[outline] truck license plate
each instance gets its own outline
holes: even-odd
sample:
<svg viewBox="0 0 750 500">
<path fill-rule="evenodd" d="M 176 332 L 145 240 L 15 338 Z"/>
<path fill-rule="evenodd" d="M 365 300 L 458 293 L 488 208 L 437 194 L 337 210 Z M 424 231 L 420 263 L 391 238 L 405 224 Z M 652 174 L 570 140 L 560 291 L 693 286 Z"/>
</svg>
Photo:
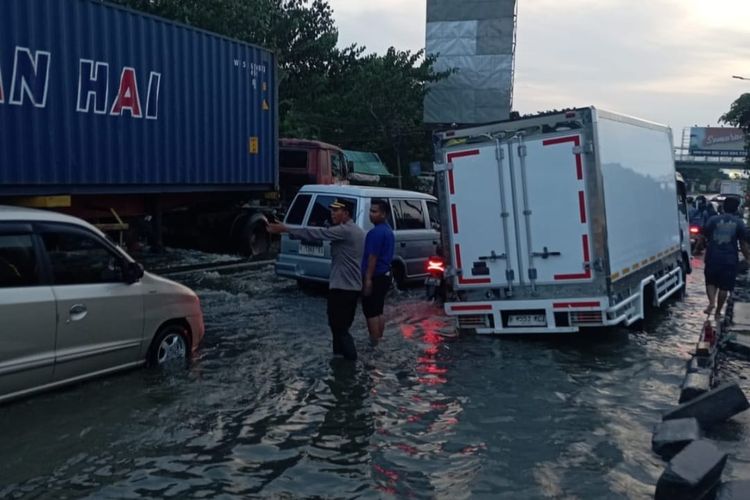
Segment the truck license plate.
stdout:
<svg viewBox="0 0 750 500">
<path fill-rule="evenodd" d="M 322 245 L 318 246 L 312 245 L 300 244 L 299 249 L 299 254 L 302 255 L 321 257 L 325 256 L 324 255 L 324 248 Z"/>
<path fill-rule="evenodd" d="M 508 326 L 513 327 L 523 327 L 546 326 L 546 318 L 544 314 L 511 314 L 508 318 Z"/>
</svg>

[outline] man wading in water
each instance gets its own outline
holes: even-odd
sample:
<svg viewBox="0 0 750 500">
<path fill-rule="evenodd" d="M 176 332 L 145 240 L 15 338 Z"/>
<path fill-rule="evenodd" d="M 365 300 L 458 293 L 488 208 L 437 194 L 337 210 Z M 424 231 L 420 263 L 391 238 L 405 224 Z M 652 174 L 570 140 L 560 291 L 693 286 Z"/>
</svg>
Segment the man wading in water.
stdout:
<svg viewBox="0 0 750 500">
<path fill-rule="evenodd" d="M 704 270 L 707 294 L 709 303 L 704 312 L 709 315 L 715 309 L 715 319 L 720 319 L 722 310 L 728 295 L 734 288 L 738 264 L 738 242 L 744 257 L 748 260 L 747 228 L 737 213 L 739 205 L 739 199 L 732 197 L 727 197 L 723 203 L 724 213 L 709 218 L 704 227 L 704 233 L 707 245 L 706 249 Z"/>
<path fill-rule="evenodd" d="M 304 240 L 331 241 L 331 266 L 327 304 L 328 320 L 332 335 L 332 344 L 334 356 L 341 355 L 352 362 L 358 358 L 353 339 L 349 331 L 355 316 L 359 295 L 362 289 L 362 279 L 360 264 L 364 243 L 364 231 L 352 221 L 352 204 L 348 201 L 338 199 L 329 205 L 333 226 L 326 228 L 292 228 L 280 223 L 268 223 L 267 228 L 269 233 L 276 234 L 286 232 L 295 237 Z"/>
</svg>

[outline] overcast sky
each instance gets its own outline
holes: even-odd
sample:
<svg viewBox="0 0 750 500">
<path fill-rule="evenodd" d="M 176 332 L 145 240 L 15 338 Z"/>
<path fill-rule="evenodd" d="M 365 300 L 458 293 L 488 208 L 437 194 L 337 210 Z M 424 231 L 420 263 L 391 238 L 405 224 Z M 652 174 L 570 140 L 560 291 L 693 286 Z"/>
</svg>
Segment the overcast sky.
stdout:
<svg viewBox="0 0 750 500">
<path fill-rule="evenodd" d="M 678 141 L 683 127 L 694 125 L 716 125 L 719 117 L 742 92 L 750 92 L 750 81 L 731 79 L 731 75 L 750 76 L 750 0 L 519 0 L 517 31 L 516 69 L 514 84 L 514 108 L 522 113 L 589 104 L 666 124 L 672 127 Z M 418 50 L 424 47 L 426 0 L 329 0 L 340 32 L 340 46 L 356 43 L 366 46 L 369 52 L 383 53 L 390 45 L 400 49 Z"/>
</svg>

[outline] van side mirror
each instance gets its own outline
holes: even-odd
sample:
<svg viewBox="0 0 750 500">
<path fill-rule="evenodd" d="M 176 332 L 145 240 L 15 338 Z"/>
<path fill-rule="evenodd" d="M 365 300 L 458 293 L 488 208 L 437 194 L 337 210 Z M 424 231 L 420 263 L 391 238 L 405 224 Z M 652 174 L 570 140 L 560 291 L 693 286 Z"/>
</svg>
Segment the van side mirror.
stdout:
<svg viewBox="0 0 750 500">
<path fill-rule="evenodd" d="M 128 284 L 132 284 L 138 282 L 142 278 L 144 274 L 144 270 L 143 266 L 139 263 L 135 262 L 126 262 L 123 271 L 123 277 L 124 281 Z"/>
</svg>

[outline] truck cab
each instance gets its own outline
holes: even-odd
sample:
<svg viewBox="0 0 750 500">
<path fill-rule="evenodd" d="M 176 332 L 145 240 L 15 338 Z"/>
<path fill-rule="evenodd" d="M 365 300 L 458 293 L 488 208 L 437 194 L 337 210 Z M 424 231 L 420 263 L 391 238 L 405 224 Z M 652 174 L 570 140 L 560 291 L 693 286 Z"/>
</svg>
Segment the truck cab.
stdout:
<svg viewBox="0 0 750 500">
<path fill-rule="evenodd" d="M 299 139 L 282 138 L 279 142 L 279 180 L 281 199 L 284 206 L 288 206 L 296 194 L 303 185 L 312 184 L 330 185 L 335 184 L 348 184 L 348 175 L 350 170 L 342 150 L 336 146 L 319 141 Z"/>
</svg>

